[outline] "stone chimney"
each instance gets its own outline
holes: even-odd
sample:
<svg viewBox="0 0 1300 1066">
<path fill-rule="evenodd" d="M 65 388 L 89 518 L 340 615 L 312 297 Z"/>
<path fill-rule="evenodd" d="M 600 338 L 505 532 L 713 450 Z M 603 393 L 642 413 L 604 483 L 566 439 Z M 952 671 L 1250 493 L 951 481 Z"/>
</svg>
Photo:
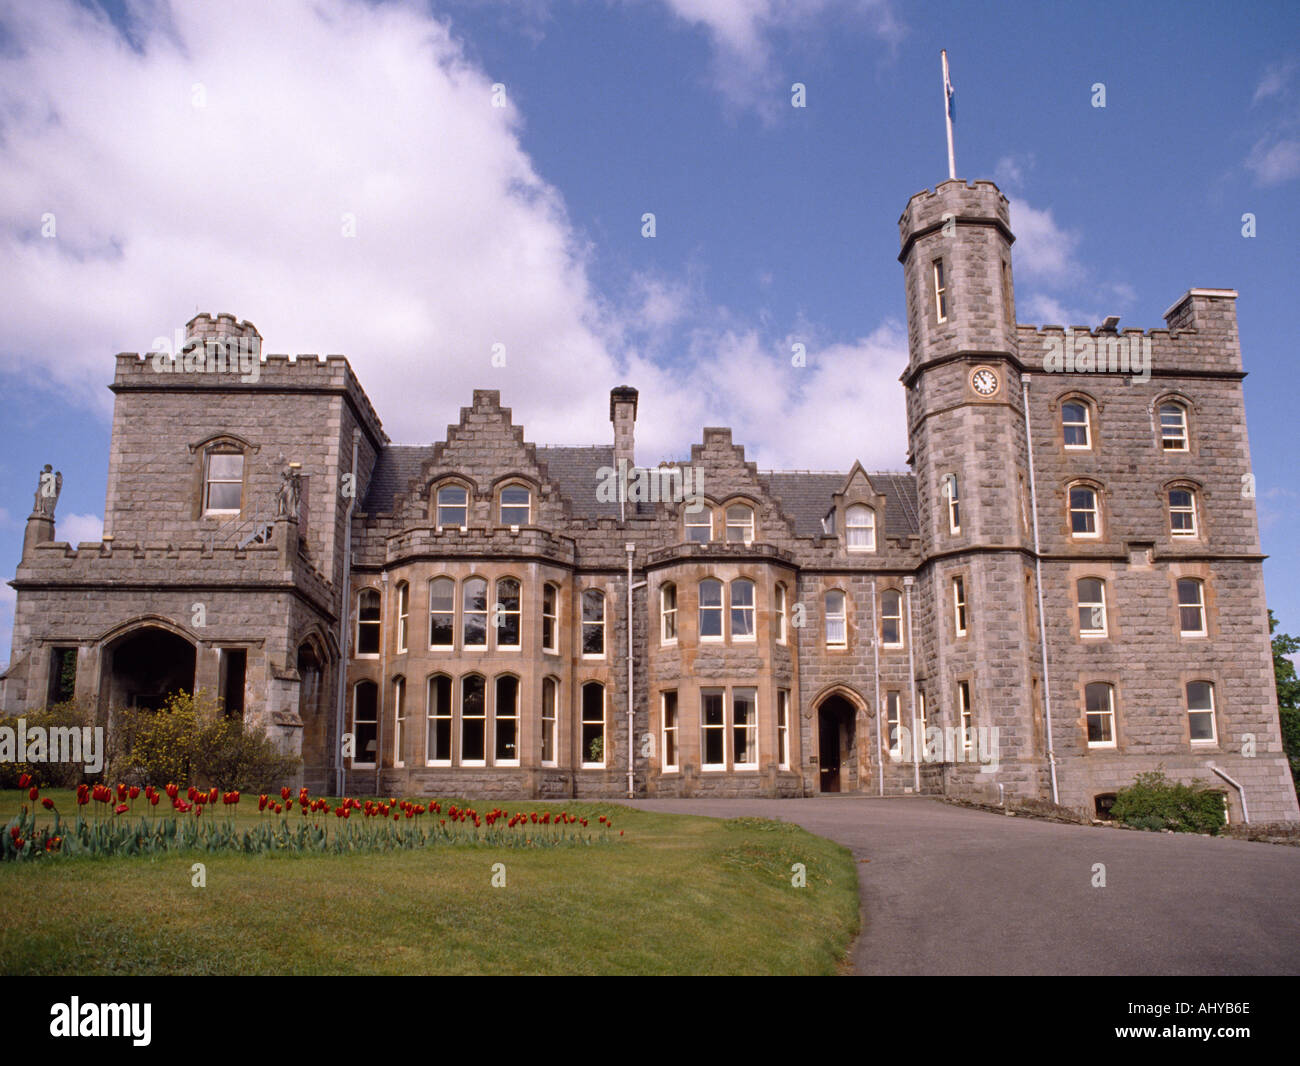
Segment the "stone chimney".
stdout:
<svg viewBox="0 0 1300 1066">
<path fill-rule="evenodd" d="M 610 391 L 610 419 L 614 426 L 614 461 L 615 469 L 619 467 L 620 460 L 625 460 L 629 468 L 635 466 L 634 445 L 634 434 L 638 397 L 638 390 L 629 386 L 619 386 Z"/>
</svg>

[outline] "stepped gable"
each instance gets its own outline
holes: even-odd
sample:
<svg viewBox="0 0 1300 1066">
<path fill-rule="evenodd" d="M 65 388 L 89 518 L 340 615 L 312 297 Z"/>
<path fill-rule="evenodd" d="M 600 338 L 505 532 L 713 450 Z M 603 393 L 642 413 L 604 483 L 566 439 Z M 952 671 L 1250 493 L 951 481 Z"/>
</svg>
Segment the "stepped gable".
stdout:
<svg viewBox="0 0 1300 1066">
<path fill-rule="evenodd" d="M 834 497 L 846 484 L 846 474 L 831 472 L 796 471 L 768 471 L 761 475 L 771 495 L 777 499 L 794 526 L 798 536 L 815 537 L 823 534 L 822 520 L 834 505 Z M 877 472 L 865 475 L 876 492 L 885 496 L 884 535 L 892 538 L 919 535 L 915 475 Z"/>
<path fill-rule="evenodd" d="M 691 465 L 703 469 L 706 475 L 702 493 L 710 500 L 720 502 L 737 495 L 749 497 L 758 504 L 760 528 L 771 529 L 779 521 L 791 536 L 797 535 L 793 522 L 773 495 L 757 469 L 756 464 L 745 459 L 744 447 L 733 443 L 731 429 L 727 427 L 704 427 L 703 442 L 691 446 Z"/>
</svg>

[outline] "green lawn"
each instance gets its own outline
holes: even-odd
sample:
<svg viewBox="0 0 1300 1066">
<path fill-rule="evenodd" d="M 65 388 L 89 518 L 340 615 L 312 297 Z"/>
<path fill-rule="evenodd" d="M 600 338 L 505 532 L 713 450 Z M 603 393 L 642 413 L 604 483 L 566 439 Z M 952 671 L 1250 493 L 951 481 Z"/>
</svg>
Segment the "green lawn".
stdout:
<svg viewBox="0 0 1300 1066">
<path fill-rule="evenodd" d="M 460 845 L 348 856 L 174 854 L 150 857 L 52 859 L 0 865 L 0 974 L 264 974 L 441 973 L 606 974 L 659 973 L 832 974 L 843 959 L 859 922 L 856 871 L 848 850 L 791 825 L 755 819 L 726 820 L 645 812 L 612 804 L 511 802 L 508 810 L 565 809 L 588 818 L 593 828 L 602 813 L 615 820 L 615 842 L 598 846 L 533 849 Z M 7 822 L 26 796 L 0 791 L 0 818 Z M 191 887 L 193 863 L 206 864 L 206 888 Z M 75 809 L 70 793 L 45 792 L 67 813 Z M 806 866 L 807 887 L 791 886 L 793 863 Z M 505 864 L 506 887 L 491 887 L 494 863 Z M 256 798 L 243 797 L 241 819 L 256 819 Z"/>
</svg>

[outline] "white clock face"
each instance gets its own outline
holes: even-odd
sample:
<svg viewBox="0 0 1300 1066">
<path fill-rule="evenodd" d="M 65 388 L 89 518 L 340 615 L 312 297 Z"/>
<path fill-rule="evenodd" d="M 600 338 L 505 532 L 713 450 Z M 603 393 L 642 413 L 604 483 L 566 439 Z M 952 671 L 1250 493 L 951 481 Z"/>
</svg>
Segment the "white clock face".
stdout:
<svg viewBox="0 0 1300 1066">
<path fill-rule="evenodd" d="M 980 368 L 973 373 L 970 380 L 973 388 L 977 393 L 983 396 L 992 396 L 998 389 L 998 377 L 993 370 L 986 368 Z"/>
</svg>

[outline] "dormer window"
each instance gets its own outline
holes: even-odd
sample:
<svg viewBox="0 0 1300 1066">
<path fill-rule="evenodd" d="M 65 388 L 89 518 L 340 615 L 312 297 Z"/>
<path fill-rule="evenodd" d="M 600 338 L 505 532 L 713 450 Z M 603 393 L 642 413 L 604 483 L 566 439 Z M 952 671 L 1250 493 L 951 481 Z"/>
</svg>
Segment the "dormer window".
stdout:
<svg viewBox="0 0 1300 1066">
<path fill-rule="evenodd" d="M 229 448 L 210 449 L 206 454 L 204 485 L 204 503 L 203 510 L 205 515 L 240 514 L 244 466 L 244 454 Z"/>
<path fill-rule="evenodd" d="M 750 544 L 754 539 L 754 512 L 749 506 L 742 504 L 735 504 L 728 507 L 726 511 L 726 540 L 730 543 L 739 543 Z"/>
<path fill-rule="evenodd" d="M 711 542 L 713 518 L 712 509 L 707 506 L 703 506 L 697 511 L 685 510 L 684 517 L 685 534 L 687 542 L 707 544 Z"/>
<path fill-rule="evenodd" d="M 875 515 L 872 509 L 864 505 L 852 505 L 845 510 L 845 544 L 848 551 L 875 551 Z"/>
<path fill-rule="evenodd" d="M 503 526 L 524 526 L 531 523 L 531 492 L 526 486 L 512 485 L 502 489 L 500 495 L 500 521 Z"/>
<path fill-rule="evenodd" d="M 437 490 L 437 527 L 464 527 L 468 525 L 468 491 L 463 485 L 446 485 Z"/>
</svg>

